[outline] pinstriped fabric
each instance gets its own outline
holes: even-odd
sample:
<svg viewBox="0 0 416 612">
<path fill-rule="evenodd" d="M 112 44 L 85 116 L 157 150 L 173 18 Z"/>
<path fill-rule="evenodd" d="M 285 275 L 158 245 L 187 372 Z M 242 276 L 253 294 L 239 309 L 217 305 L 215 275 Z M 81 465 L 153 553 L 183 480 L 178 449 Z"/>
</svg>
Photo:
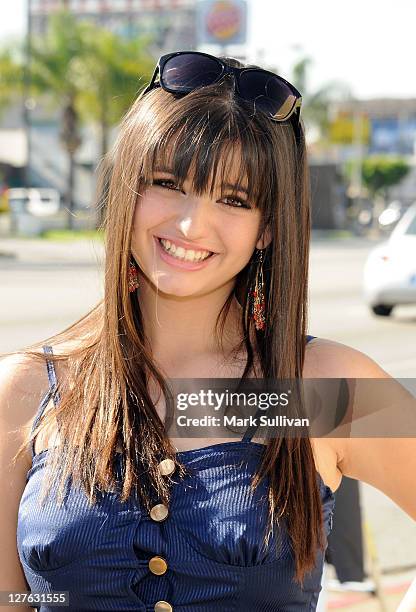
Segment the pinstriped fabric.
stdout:
<svg viewBox="0 0 416 612">
<path fill-rule="evenodd" d="M 323 563 L 323 552 L 317 552 L 315 569 L 306 577 L 303 589 L 294 581 L 294 559 L 284 523 L 273 534 L 268 547 L 261 545 L 267 517 L 267 479 L 252 493 L 249 483 L 265 449 L 264 445 L 251 441 L 252 434 L 240 441 L 217 444 L 178 453 L 178 457 L 189 470 L 184 479 L 172 477 L 174 482 L 168 516 L 162 523 L 153 520 L 133 494 L 125 504 L 119 501 L 116 492 L 99 493 L 96 506 L 89 506 L 86 496 L 68 482 L 63 506 L 57 507 L 53 494 L 40 508 L 39 495 L 48 450 L 35 454 L 19 508 L 17 538 L 19 556 L 31 591 L 69 591 L 71 610 L 154 611 L 157 601 L 167 601 L 175 612 L 241 612 L 263 612 L 315 610 L 319 592 Z M 329 535 L 335 498 L 317 472 L 317 480 L 321 492 L 325 531 Z M 149 560 L 156 555 L 167 562 L 167 572 L 158 576 L 149 569 Z M 124 458 L 117 454 L 116 477 L 122 479 Z M 44 603 L 39 609 L 43 612 L 54 610 L 53 606 Z M 56 376 L 49 372 L 51 386 L 56 384 Z"/>
</svg>

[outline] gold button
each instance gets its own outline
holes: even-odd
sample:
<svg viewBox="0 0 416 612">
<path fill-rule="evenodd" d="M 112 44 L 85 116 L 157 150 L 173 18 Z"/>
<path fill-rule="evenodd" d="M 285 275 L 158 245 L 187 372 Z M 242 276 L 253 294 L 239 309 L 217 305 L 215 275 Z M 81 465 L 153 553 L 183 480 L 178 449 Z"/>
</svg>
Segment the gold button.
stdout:
<svg viewBox="0 0 416 612">
<path fill-rule="evenodd" d="M 159 522 L 165 520 L 168 515 L 169 512 L 167 507 L 163 504 L 158 504 L 154 506 L 153 506 L 150 511 L 150 516 L 154 521 L 158 521 Z"/>
<path fill-rule="evenodd" d="M 168 458 L 161 461 L 158 466 L 161 475 L 169 475 L 175 471 L 175 462 L 171 459 Z"/>
<path fill-rule="evenodd" d="M 160 600 L 161 601 L 156 602 L 155 606 L 154 607 L 155 612 L 173 612 L 173 608 L 172 607 L 168 602 Z"/>
<path fill-rule="evenodd" d="M 162 558 L 158 556 L 155 556 L 149 560 L 149 568 L 152 573 L 156 575 L 162 575 L 166 572 L 168 567 L 166 561 Z"/>
</svg>

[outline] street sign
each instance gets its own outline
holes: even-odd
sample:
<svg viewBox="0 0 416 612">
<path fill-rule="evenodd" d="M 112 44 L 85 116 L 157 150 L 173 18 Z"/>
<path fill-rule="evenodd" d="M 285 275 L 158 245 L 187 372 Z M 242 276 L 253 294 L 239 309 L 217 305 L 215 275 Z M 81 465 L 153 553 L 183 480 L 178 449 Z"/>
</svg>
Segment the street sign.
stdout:
<svg viewBox="0 0 416 612">
<path fill-rule="evenodd" d="M 245 0 L 202 0 L 196 4 L 197 45 L 224 45 L 245 44 L 247 37 L 247 5 Z"/>
</svg>

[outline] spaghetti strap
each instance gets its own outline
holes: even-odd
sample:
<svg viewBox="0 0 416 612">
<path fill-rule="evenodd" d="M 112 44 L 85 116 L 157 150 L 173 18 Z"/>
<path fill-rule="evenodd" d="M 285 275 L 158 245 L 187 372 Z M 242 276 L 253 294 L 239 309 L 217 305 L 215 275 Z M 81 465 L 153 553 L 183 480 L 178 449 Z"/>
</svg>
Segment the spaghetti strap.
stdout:
<svg viewBox="0 0 416 612">
<path fill-rule="evenodd" d="M 259 408 L 254 416 L 255 424 L 251 425 L 246 431 L 242 439 L 242 441 L 247 442 L 251 442 L 251 441 L 255 434 L 259 426 L 260 422 L 260 417 L 264 412 L 265 411 Z M 307 334 L 307 338 L 306 343 L 310 342 L 312 339 L 316 338 L 316 336 L 308 335 Z"/>
<path fill-rule="evenodd" d="M 257 430 L 259 426 L 259 419 L 262 413 L 263 415 L 265 411 L 259 408 L 256 413 L 254 417 L 255 422 L 256 424 L 251 425 L 246 431 L 242 439 L 242 441 L 247 442 L 251 442 L 252 437 L 253 437 Z"/>
<path fill-rule="evenodd" d="M 57 390 L 57 380 L 56 373 L 54 365 L 52 361 L 47 360 L 46 362 L 48 374 L 49 385 L 52 392 L 56 391 L 53 396 L 54 405 L 57 406 L 60 401 L 60 395 Z M 51 346 L 46 345 L 42 347 L 46 355 L 47 354 L 53 355 L 53 351 Z"/>
<path fill-rule="evenodd" d="M 39 406 L 38 411 L 32 425 L 31 434 L 32 434 L 40 419 L 52 396 L 55 407 L 57 406 L 60 400 L 60 395 L 57 389 L 57 380 L 56 373 L 53 362 L 49 360 L 46 360 L 49 388 L 42 400 Z M 48 345 L 44 345 L 43 348 L 44 353 L 52 355 L 53 353 L 52 347 Z M 32 460 L 35 455 L 35 442 L 36 438 L 33 438 L 31 445 L 31 450 Z"/>
</svg>

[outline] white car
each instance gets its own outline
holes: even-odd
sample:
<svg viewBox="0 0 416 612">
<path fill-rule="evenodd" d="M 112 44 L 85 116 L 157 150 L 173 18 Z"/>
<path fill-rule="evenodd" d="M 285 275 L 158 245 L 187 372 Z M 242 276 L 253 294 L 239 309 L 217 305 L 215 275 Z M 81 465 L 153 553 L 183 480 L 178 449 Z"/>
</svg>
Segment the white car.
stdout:
<svg viewBox="0 0 416 612">
<path fill-rule="evenodd" d="M 49 188 L 12 188 L 8 190 L 8 197 L 10 210 L 15 214 L 25 212 L 39 217 L 53 215 L 59 211 L 60 205 L 60 195 L 57 190 Z"/>
<path fill-rule="evenodd" d="M 365 265 L 364 272 L 363 286 L 365 299 L 374 314 L 381 316 L 389 316 L 396 305 L 403 304 L 416 304 L 416 203 L 414 203 L 404 214 L 392 232 L 388 240 L 374 248 L 370 253 Z"/>
</svg>

